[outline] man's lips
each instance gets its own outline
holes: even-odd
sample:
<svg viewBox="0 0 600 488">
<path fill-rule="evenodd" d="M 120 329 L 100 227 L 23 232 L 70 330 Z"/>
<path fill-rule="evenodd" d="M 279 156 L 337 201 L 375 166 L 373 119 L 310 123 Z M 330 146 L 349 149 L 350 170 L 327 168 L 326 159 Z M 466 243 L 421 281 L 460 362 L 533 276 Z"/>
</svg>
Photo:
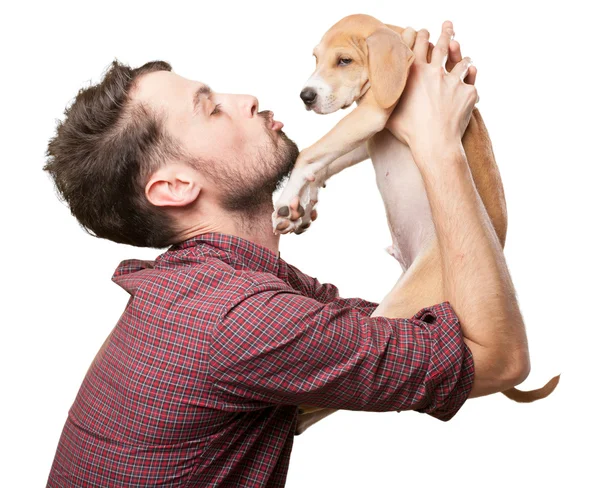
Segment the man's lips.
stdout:
<svg viewBox="0 0 600 488">
<path fill-rule="evenodd" d="M 284 125 L 282 122 L 274 120 L 273 117 L 274 115 L 272 111 L 269 111 L 268 116 L 268 120 L 267 122 L 270 129 L 276 131 L 280 130 Z"/>
</svg>

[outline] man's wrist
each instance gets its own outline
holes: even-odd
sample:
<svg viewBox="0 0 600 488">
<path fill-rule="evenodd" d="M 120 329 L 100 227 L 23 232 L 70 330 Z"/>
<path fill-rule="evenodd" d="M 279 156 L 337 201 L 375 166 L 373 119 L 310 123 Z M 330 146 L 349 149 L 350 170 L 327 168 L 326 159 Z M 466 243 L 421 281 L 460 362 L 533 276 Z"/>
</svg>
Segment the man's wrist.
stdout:
<svg viewBox="0 0 600 488">
<path fill-rule="evenodd" d="M 465 163 L 467 159 L 461 140 L 441 140 L 412 146 L 411 149 L 414 161 L 421 171 L 435 171 L 440 169 L 447 165 Z"/>
</svg>

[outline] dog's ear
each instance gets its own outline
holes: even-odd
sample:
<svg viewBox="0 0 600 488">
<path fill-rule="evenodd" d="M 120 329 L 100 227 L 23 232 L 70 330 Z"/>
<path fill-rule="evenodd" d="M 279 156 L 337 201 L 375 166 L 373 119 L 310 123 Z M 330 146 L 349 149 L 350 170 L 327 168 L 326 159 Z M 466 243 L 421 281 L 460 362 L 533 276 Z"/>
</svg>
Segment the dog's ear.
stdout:
<svg viewBox="0 0 600 488">
<path fill-rule="evenodd" d="M 408 76 L 409 69 L 415 58 L 414 53 L 403 42 L 400 35 L 388 28 L 378 28 L 366 40 L 368 51 L 368 59 L 369 79 L 375 99 L 382 108 L 387 109 L 397 102 L 403 92 Z"/>
</svg>

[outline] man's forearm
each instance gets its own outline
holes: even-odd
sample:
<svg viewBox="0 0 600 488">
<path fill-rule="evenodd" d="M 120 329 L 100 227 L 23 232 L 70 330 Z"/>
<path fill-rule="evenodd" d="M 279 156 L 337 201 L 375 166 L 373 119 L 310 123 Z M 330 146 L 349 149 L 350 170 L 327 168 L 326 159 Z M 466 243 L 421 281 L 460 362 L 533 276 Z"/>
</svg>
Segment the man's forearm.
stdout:
<svg viewBox="0 0 600 488">
<path fill-rule="evenodd" d="M 415 151 L 414 159 L 421 172 L 427 193 L 441 253 L 445 294 L 460 320 L 465 340 L 474 352 L 480 355 L 480 380 L 489 373 L 491 379 L 495 375 L 506 376 L 509 381 L 514 376 L 519 382 L 529 369 L 529 361 L 525 331 L 514 288 L 500 243 L 474 184 L 462 144 L 458 141 L 439 150 L 424 152 Z M 486 394 L 486 383 L 478 385 L 480 394 Z M 489 389 L 496 388 L 490 381 Z"/>
</svg>

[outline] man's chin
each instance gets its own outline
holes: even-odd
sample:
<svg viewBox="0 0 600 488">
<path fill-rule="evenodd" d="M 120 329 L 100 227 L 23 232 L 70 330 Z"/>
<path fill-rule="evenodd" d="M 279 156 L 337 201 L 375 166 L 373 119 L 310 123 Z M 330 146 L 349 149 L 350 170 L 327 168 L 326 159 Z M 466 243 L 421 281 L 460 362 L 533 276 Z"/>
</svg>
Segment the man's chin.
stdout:
<svg viewBox="0 0 600 488">
<path fill-rule="evenodd" d="M 241 212 L 248 214 L 252 214 L 258 211 L 262 211 L 264 207 L 272 205 L 273 193 L 280 189 L 291 173 L 299 154 L 298 145 L 280 130 L 274 150 L 262 165 L 262 171 L 249 179 L 240 176 L 232 179 L 237 183 L 224 185 L 224 196 L 222 203 L 224 208 L 230 211 Z"/>
<path fill-rule="evenodd" d="M 282 141 L 285 146 L 284 152 L 281 158 L 281 170 L 277 179 L 276 190 L 280 188 L 285 180 L 289 177 L 294 167 L 299 154 L 299 149 L 296 143 L 289 138 L 283 131 L 279 131 Z"/>
</svg>

